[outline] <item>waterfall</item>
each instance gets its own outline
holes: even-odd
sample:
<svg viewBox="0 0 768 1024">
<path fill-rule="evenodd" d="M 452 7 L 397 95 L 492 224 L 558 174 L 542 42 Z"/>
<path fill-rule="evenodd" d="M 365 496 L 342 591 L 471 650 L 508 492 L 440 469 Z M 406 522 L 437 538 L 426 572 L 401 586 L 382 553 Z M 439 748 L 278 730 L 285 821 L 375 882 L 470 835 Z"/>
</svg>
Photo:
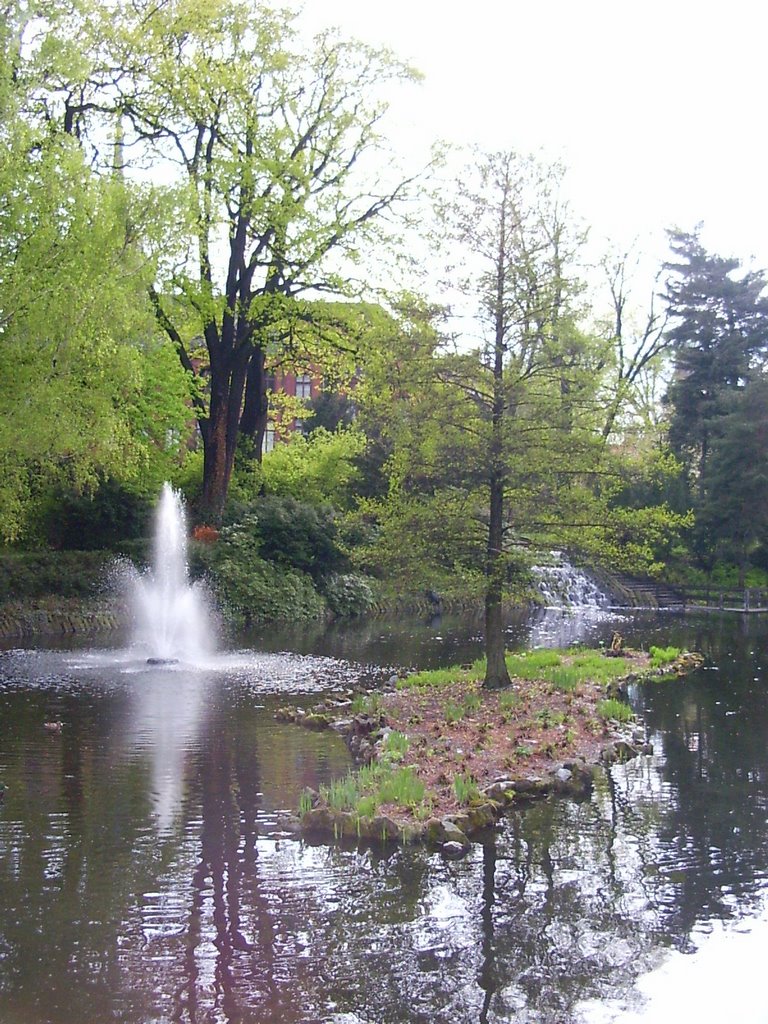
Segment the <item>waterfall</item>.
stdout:
<svg viewBox="0 0 768 1024">
<path fill-rule="evenodd" d="M 610 598 L 602 591 L 594 580 L 581 570 L 573 566 L 560 551 L 549 552 L 553 561 L 531 567 L 537 587 L 543 598 L 545 606 L 549 608 L 591 608 L 607 608 L 610 604 Z"/>
</svg>

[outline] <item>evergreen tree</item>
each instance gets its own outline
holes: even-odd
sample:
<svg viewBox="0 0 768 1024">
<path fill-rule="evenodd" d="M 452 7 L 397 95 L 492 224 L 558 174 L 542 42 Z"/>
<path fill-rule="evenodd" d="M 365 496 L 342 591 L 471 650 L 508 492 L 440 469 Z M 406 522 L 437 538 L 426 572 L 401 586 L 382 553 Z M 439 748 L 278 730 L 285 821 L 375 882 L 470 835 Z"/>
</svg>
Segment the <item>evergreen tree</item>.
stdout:
<svg viewBox="0 0 768 1024">
<path fill-rule="evenodd" d="M 740 261 L 709 254 L 702 245 L 698 233 L 670 232 L 670 242 L 676 259 L 665 266 L 670 273 L 666 294 L 672 325 L 668 333 L 674 349 L 675 378 L 668 390 L 667 400 L 671 406 L 670 444 L 686 468 L 690 485 L 699 502 L 704 502 L 707 493 L 709 461 L 713 443 L 720 431 L 720 420 L 728 410 L 730 397 L 745 387 L 768 344 L 768 300 L 763 296 L 767 280 L 762 272 L 741 272 Z"/>
<path fill-rule="evenodd" d="M 744 586 L 751 555 L 768 536 L 768 378 L 763 374 L 752 379 L 742 391 L 731 398 L 731 411 L 724 415 L 719 425 L 718 437 L 713 443 L 708 474 L 708 502 L 701 512 L 701 527 L 724 556 L 738 563 L 740 575 L 740 586 Z"/>
</svg>

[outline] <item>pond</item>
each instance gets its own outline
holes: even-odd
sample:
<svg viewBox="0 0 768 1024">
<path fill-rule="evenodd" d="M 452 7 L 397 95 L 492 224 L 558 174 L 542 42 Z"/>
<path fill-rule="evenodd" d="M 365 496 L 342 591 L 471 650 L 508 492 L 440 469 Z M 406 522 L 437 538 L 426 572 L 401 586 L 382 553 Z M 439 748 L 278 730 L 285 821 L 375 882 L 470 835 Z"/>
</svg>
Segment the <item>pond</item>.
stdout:
<svg viewBox="0 0 768 1024">
<path fill-rule="evenodd" d="M 675 644 L 704 652 L 706 667 L 681 683 L 635 685 L 630 696 L 656 752 L 599 776 L 592 798 L 580 803 L 554 799 L 505 816 L 494 836 L 458 862 L 423 849 L 315 845 L 286 836 L 280 814 L 296 807 L 300 791 L 346 771 L 349 756 L 339 739 L 274 722 L 274 709 L 288 699 L 312 702 L 328 689 L 386 678 L 395 666 L 448 664 L 478 655 L 481 623 L 450 618 L 424 623 L 371 619 L 354 627 L 263 631 L 194 671 L 135 662 L 110 639 L 68 650 L 10 650 L 0 653 L 0 780 L 7 788 L 0 810 L 0 1020 L 5 1024 L 90 1024 L 326 1022 L 357 1024 L 408 1022 L 654 1022 L 680 1019 L 766 1021 L 768 1008 L 760 967 L 768 933 L 768 706 L 765 665 L 768 620 L 760 616 L 690 616 L 598 612 L 591 619 L 560 612 L 520 618 L 509 623 L 509 646 L 606 641 L 615 627 L 635 646 Z"/>
</svg>

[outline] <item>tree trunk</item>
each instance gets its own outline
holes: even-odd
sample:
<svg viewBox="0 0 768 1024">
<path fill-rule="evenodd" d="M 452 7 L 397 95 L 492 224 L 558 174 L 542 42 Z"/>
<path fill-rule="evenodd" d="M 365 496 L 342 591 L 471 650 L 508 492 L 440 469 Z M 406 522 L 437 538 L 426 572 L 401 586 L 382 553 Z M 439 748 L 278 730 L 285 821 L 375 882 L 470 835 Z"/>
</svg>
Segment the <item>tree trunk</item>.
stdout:
<svg viewBox="0 0 768 1024">
<path fill-rule="evenodd" d="M 486 572 L 487 576 L 485 600 L 485 638 L 486 672 L 483 686 L 487 688 L 498 688 L 510 685 L 510 679 L 506 665 L 503 626 L 503 589 L 504 567 L 502 546 L 503 532 L 503 495 L 504 483 L 503 476 L 495 470 L 491 473 L 490 490 L 490 512 Z"/>
<path fill-rule="evenodd" d="M 486 571 L 485 620 L 486 673 L 483 686 L 487 688 L 498 688 L 511 685 L 505 659 L 502 606 L 505 565 L 503 554 L 503 526 L 506 473 L 504 462 L 504 434 L 505 402 L 504 375 L 504 259 L 505 219 L 502 211 L 499 255 L 497 265 L 497 299 L 496 303 L 493 375 L 493 394 L 489 470 L 489 520 Z"/>
<path fill-rule="evenodd" d="M 203 489 L 200 515 L 209 525 L 219 525 L 223 513 L 234 465 L 240 417 L 248 363 L 248 353 L 243 347 L 227 369 L 211 363 L 211 395 L 207 427 L 203 434 L 204 459 L 203 472 Z"/>
<path fill-rule="evenodd" d="M 252 440 L 253 456 L 260 462 L 262 457 L 263 442 L 268 420 L 268 401 L 266 391 L 266 375 L 265 371 L 266 353 L 262 348 L 257 346 L 249 363 L 246 380 L 244 406 L 240 422 L 240 433 Z"/>
</svg>

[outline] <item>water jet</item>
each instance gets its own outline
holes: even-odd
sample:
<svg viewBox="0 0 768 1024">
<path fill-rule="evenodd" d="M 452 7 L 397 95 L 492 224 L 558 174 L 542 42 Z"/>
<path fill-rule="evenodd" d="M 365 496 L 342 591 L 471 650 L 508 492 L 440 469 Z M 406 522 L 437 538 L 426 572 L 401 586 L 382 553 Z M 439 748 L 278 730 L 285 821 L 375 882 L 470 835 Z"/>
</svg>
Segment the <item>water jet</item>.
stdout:
<svg viewBox="0 0 768 1024">
<path fill-rule="evenodd" d="M 187 529 L 185 509 L 181 496 L 167 482 L 163 487 L 155 515 L 151 564 L 144 574 L 133 574 L 130 597 L 133 622 L 132 649 L 143 655 L 148 665 L 163 666 L 200 661 L 212 653 L 215 632 L 201 583 L 189 581 L 187 554 Z"/>
</svg>

